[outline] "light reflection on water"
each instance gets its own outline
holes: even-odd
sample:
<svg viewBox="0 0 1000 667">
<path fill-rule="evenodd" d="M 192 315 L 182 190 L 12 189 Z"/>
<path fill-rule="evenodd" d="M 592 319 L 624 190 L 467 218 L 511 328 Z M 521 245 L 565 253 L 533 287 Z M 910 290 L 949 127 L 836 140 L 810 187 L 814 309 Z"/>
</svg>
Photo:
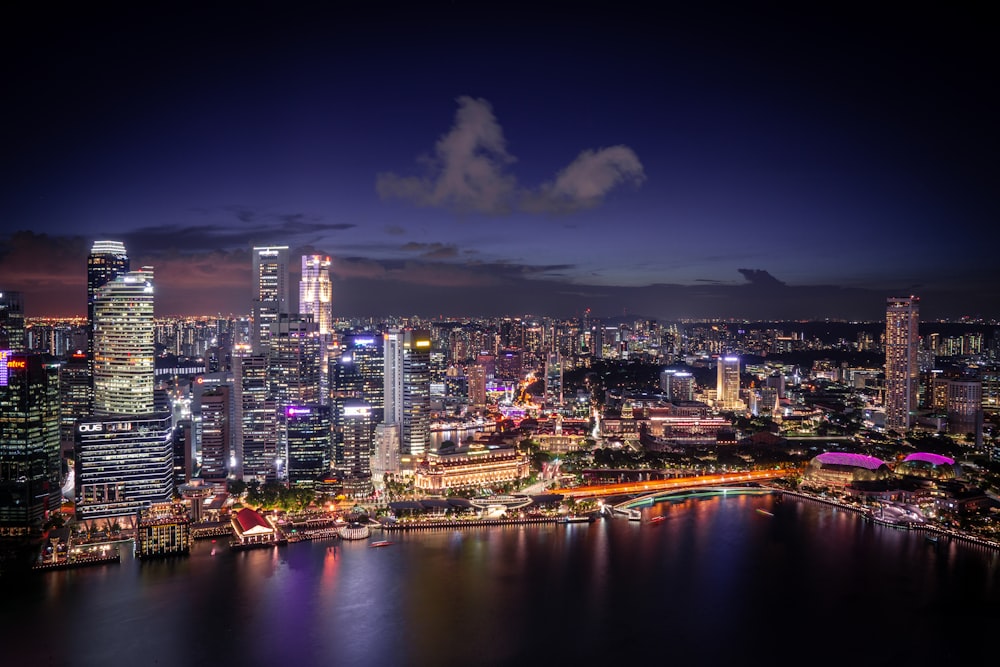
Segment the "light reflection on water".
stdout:
<svg viewBox="0 0 1000 667">
<path fill-rule="evenodd" d="M 367 542 L 328 540 L 236 553 L 198 541 L 190 557 L 51 573 L 4 584 L 0 623 L 6 664 L 111 664 L 144 655 L 143 664 L 179 665 L 226 664 L 265 665 L 484 665 L 535 664 L 556 647 L 557 664 L 648 659 L 657 656 L 706 664 L 805 655 L 817 645 L 850 641 L 853 664 L 926 663 L 936 659 L 961 660 L 965 644 L 951 638 L 1000 623 L 998 554 L 975 547 L 926 541 L 922 534 L 883 528 L 827 506 L 761 496 L 719 496 L 663 503 L 643 509 L 644 517 L 665 516 L 658 525 L 608 518 L 589 524 L 522 526 L 391 534 L 392 546 L 371 550 Z M 934 628 L 917 643 L 905 640 L 917 623 Z M 55 641 L 28 641 L 49 628 L 56 628 Z"/>
</svg>

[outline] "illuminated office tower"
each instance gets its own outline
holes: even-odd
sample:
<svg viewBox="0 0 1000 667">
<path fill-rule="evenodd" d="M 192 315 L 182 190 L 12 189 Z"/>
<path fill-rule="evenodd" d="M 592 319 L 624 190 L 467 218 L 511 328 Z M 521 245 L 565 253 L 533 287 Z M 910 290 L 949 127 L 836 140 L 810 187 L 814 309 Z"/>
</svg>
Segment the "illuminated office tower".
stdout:
<svg viewBox="0 0 1000 667">
<path fill-rule="evenodd" d="M 235 441 L 236 465 L 235 475 L 245 481 L 272 481 L 276 480 L 277 462 L 278 425 L 276 401 L 269 394 L 267 359 L 266 355 L 250 355 L 249 350 L 237 347 L 233 356 L 233 366 L 235 389 L 235 402 L 238 413 Z"/>
<path fill-rule="evenodd" d="M 690 401 L 694 400 L 696 384 L 692 373 L 680 371 L 672 375 L 670 382 L 670 390 L 669 397 L 671 401 Z"/>
<path fill-rule="evenodd" d="M 16 291 L 0 290 L 0 349 L 16 352 L 26 351 L 25 343 L 24 308 L 22 294 Z"/>
<path fill-rule="evenodd" d="M 93 370 L 94 402 L 93 411 L 95 415 L 146 415 L 154 412 L 154 316 L 153 271 L 150 266 L 118 276 L 94 292 L 93 309 Z"/>
<path fill-rule="evenodd" d="M 912 296 L 908 298 L 887 298 L 885 348 L 886 352 L 885 373 L 885 400 L 886 428 L 904 432 L 910 428 L 917 408 L 919 373 L 918 359 L 919 339 L 918 327 L 919 323 L 919 298 Z"/>
<path fill-rule="evenodd" d="M 231 433 L 230 413 L 231 409 L 231 395 L 229 386 L 223 385 L 211 388 L 200 395 L 201 431 L 201 479 L 213 481 L 224 481 L 228 473 Z"/>
<path fill-rule="evenodd" d="M 77 422 L 74 469 L 76 489 L 76 518 L 84 522 L 115 517 L 127 525 L 131 525 L 139 511 L 152 505 L 171 502 L 174 489 L 174 443 L 172 421 L 169 412 L 157 415 L 97 416 L 84 418 Z"/>
<path fill-rule="evenodd" d="M 719 357 L 717 368 L 717 398 L 718 406 L 723 410 L 736 410 L 741 408 L 742 404 L 739 397 L 740 383 L 740 358 L 735 356 Z"/>
<path fill-rule="evenodd" d="M 93 416 L 81 419 L 76 423 L 74 472 L 76 488 L 76 516 L 82 521 L 117 517 L 130 524 L 139 510 L 155 503 L 170 502 L 174 487 L 173 427 L 171 415 L 166 410 L 157 414 L 154 396 L 154 371 L 153 272 L 151 266 L 117 276 L 96 290 L 93 303 L 93 325 L 94 403 Z"/>
<path fill-rule="evenodd" d="M 93 336 L 92 329 L 94 321 L 94 306 L 97 290 L 116 278 L 129 272 L 130 268 L 130 262 L 124 244 L 119 241 L 96 241 L 93 245 L 88 259 L 87 270 L 88 300 L 88 320 L 91 330 L 88 346 L 88 356 L 93 354 Z"/>
<path fill-rule="evenodd" d="M 331 257 L 320 255 L 303 255 L 301 259 L 301 278 L 299 284 L 299 312 L 304 316 L 310 316 L 316 325 L 320 343 L 320 403 L 327 404 L 330 394 L 330 381 L 328 372 L 333 335 L 332 316 L 332 288 L 330 276 Z"/>
<path fill-rule="evenodd" d="M 280 314 L 289 313 L 288 294 L 288 246 L 253 247 L 253 277 L 254 283 L 252 337 L 251 342 L 254 354 L 266 353 L 269 342 L 271 324 L 277 321 Z"/>
<path fill-rule="evenodd" d="M 978 448 L 982 443 L 983 418 L 982 399 L 982 385 L 980 380 L 949 380 L 947 386 L 946 408 L 947 412 L 949 433 L 960 435 L 974 434 L 972 440 L 969 444 L 975 444 Z"/>
<path fill-rule="evenodd" d="M 429 332 L 424 330 L 406 330 L 403 341 L 403 416 L 401 424 L 402 455 L 409 455 L 412 460 L 424 455 L 430 443 L 430 360 L 431 342 Z"/>
<path fill-rule="evenodd" d="M 384 397 L 385 423 L 400 425 L 400 454 L 404 468 L 415 463 L 416 459 L 425 453 L 430 439 L 430 357 L 431 343 L 429 331 L 408 329 L 404 331 L 393 329 L 384 335 Z"/>
<path fill-rule="evenodd" d="M 332 432 L 329 406 L 316 404 L 303 406 L 289 406 L 284 409 L 284 422 L 287 445 L 287 478 L 290 485 L 311 487 L 325 478 L 331 470 L 331 456 Z"/>
<path fill-rule="evenodd" d="M 61 504 L 60 478 L 61 474 L 59 417 L 58 366 L 46 355 L 27 355 L 0 348 L 0 536 L 26 535 L 32 532 L 38 533 L 50 514 L 59 512 Z"/>
<path fill-rule="evenodd" d="M 86 354 L 81 351 L 77 351 L 64 360 L 60 366 L 59 375 L 61 440 L 68 443 L 72 443 L 74 439 L 74 426 L 76 420 L 90 414 L 92 399 L 89 362 Z"/>
<path fill-rule="evenodd" d="M 299 313 L 312 315 L 314 321 L 317 325 L 319 333 L 325 335 L 332 333 L 332 287 L 330 275 L 331 258 L 327 256 L 319 255 L 304 255 L 301 259 L 301 277 L 299 285 Z"/>
<path fill-rule="evenodd" d="M 88 292 L 87 313 L 88 317 L 87 334 L 87 347 L 86 351 L 89 367 L 89 380 L 90 392 L 88 408 L 88 412 L 93 410 L 94 337 L 94 305 L 97 293 L 99 289 L 116 278 L 129 272 L 130 268 L 130 261 L 123 243 L 119 241 L 95 241 L 87 260 L 87 286 Z"/>
<path fill-rule="evenodd" d="M 270 391 L 280 409 L 293 405 L 309 405 L 322 403 L 320 389 L 321 361 L 321 343 L 316 326 L 310 316 L 295 314 L 282 314 L 271 324 L 268 363 Z"/>
<path fill-rule="evenodd" d="M 373 450 L 372 408 L 365 401 L 357 398 L 339 399 L 341 403 L 335 427 L 342 443 L 343 453 L 342 460 L 336 467 L 343 480 L 344 493 L 350 497 L 360 498 L 371 495 L 372 489 L 371 465 Z"/>
</svg>

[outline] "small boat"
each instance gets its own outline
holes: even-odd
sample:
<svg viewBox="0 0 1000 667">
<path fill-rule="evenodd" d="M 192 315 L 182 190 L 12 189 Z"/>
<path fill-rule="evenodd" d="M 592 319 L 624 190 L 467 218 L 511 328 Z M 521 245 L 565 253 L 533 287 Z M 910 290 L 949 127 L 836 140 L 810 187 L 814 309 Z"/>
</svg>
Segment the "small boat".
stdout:
<svg viewBox="0 0 1000 667">
<path fill-rule="evenodd" d="M 939 540 L 939 536 L 935 535 L 925 535 L 925 539 L 929 542 L 932 542 L 937 543 Z"/>
<path fill-rule="evenodd" d="M 661 516 L 656 516 L 652 517 L 649 521 L 650 524 L 657 524 L 662 522 L 666 520 L 667 517 L 660 515 Z"/>
<path fill-rule="evenodd" d="M 558 518 L 557 521 L 559 523 L 588 523 L 592 521 L 592 517 L 588 515 L 565 515 Z"/>
<path fill-rule="evenodd" d="M 370 544 L 370 547 L 373 548 L 384 547 L 393 544 L 391 541 L 383 540 L 379 541 L 375 541 Z"/>
<path fill-rule="evenodd" d="M 770 512 L 766 510 L 759 508 L 756 511 L 761 514 L 769 516 L 775 516 Z"/>
</svg>

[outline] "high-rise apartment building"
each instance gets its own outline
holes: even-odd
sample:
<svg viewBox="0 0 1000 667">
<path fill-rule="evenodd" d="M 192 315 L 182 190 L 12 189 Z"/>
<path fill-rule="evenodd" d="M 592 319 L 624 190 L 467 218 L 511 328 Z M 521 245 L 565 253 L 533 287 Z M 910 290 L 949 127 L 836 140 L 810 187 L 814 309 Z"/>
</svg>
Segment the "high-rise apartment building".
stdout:
<svg viewBox="0 0 1000 667">
<path fill-rule="evenodd" d="M 0 349 L 0 535 L 24 535 L 39 531 L 50 513 L 58 513 L 61 503 L 60 472 L 58 365 L 45 355 L 30 355 Z"/>
<path fill-rule="evenodd" d="M 885 346 L 886 355 L 885 370 L 885 400 L 886 428 L 901 431 L 907 431 L 913 423 L 917 407 L 919 376 L 918 354 L 919 344 L 919 297 L 891 297 L 887 299 Z"/>
<path fill-rule="evenodd" d="M 121 275 L 97 289 L 94 294 L 93 307 L 93 353 L 94 415 L 146 415 L 154 412 L 154 334 L 153 271 L 151 267 Z"/>
<path fill-rule="evenodd" d="M 251 337 L 251 345 L 255 354 L 266 354 L 269 343 L 271 324 L 277 321 L 280 314 L 289 313 L 288 292 L 288 246 L 283 246 L 253 247 L 253 277 L 254 281 L 253 314 Z"/>
</svg>

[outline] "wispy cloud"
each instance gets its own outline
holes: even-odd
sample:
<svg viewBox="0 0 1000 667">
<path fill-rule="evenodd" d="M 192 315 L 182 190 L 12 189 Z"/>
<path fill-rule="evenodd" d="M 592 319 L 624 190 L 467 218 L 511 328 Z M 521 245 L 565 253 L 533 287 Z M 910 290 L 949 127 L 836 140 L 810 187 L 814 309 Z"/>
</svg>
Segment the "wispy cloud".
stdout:
<svg viewBox="0 0 1000 667">
<path fill-rule="evenodd" d="M 382 198 L 399 198 L 421 206 L 444 208 L 465 213 L 505 214 L 517 210 L 530 212 L 563 213 L 598 206 L 612 190 L 623 184 L 640 185 L 645 179 L 643 167 L 634 151 L 625 145 L 582 151 L 573 162 L 557 172 L 552 180 L 534 188 L 520 186 L 508 167 L 518 160 L 507 151 L 503 131 L 488 101 L 464 96 L 457 99 L 459 105 L 452 128 L 437 141 L 433 157 L 420 158 L 426 172 L 420 176 L 402 176 L 389 172 L 378 174 L 375 188 Z"/>
</svg>

